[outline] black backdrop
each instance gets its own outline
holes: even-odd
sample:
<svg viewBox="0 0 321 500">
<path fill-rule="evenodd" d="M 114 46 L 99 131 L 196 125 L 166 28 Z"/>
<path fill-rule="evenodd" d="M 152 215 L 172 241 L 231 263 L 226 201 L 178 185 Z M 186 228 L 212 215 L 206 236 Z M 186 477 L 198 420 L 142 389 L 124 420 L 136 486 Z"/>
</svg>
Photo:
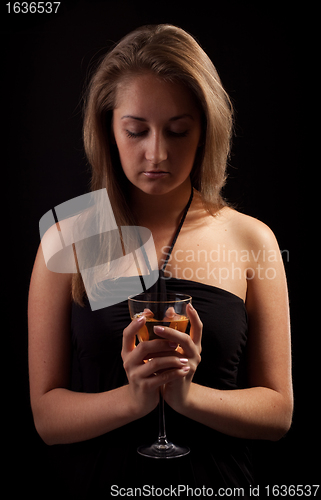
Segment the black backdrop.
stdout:
<svg viewBox="0 0 321 500">
<path fill-rule="evenodd" d="M 295 408 L 293 425 L 287 436 L 277 443 L 257 442 L 256 463 L 261 491 L 266 484 L 317 484 L 317 451 L 321 443 L 317 431 L 316 366 L 311 347 L 317 331 L 303 324 L 303 297 L 308 293 L 299 285 L 305 268 L 302 234 L 305 188 L 309 167 L 305 162 L 303 134 L 308 125 L 304 113 L 306 102 L 304 87 L 307 45 L 301 40 L 313 14 L 292 3 L 198 1 L 194 2 L 153 2 L 62 0 L 56 14 L 21 14 L 9 13 L 5 1 L 1 5 L 2 63 L 4 89 L 2 93 L 2 131 L 5 135 L 2 160 L 3 197 L 5 201 L 4 223 L 7 232 L 4 267 L 6 279 L 4 311 L 9 322 L 4 323 L 3 334 L 12 342 L 4 361 L 6 365 L 4 386 L 9 388 L 5 409 L 9 442 L 8 460 L 12 492 L 20 490 L 48 499 L 54 484 L 45 446 L 34 429 L 29 403 L 27 357 L 27 299 L 30 276 L 39 241 L 38 222 L 41 216 L 56 205 L 88 191 L 89 174 L 82 146 L 81 132 L 82 122 L 81 95 L 91 67 L 104 52 L 121 37 L 140 25 L 166 22 L 178 25 L 195 36 L 214 62 L 236 109 L 236 128 L 225 196 L 240 210 L 265 222 L 275 233 L 285 257 L 285 265 L 288 276 L 293 336 Z M 6 336 L 6 325 L 10 325 L 10 335 Z"/>
</svg>

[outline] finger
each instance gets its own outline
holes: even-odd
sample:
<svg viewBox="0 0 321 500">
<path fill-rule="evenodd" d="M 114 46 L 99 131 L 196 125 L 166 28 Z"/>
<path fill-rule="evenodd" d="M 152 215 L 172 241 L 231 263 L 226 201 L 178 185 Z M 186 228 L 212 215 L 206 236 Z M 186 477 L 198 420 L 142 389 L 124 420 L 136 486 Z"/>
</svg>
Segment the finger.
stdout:
<svg viewBox="0 0 321 500">
<path fill-rule="evenodd" d="M 151 390 L 152 390 L 177 379 L 185 377 L 190 371 L 190 366 L 180 363 L 177 367 L 173 368 L 170 366 L 166 369 L 158 368 L 160 367 L 152 364 L 155 361 L 153 360 L 140 367 L 138 367 L 135 371 L 134 377 L 137 381 L 139 377 L 142 383 Z M 172 360 L 169 365 L 173 365 Z"/>
<path fill-rule="evenodd" d="M 190 336 L 194 343 L 200 347 L 201 346 L 201 342 L 203 325 L 195 308 L 189 303 L 186 308 L 188 317 L 189 317 L 191 326 L 190 331 Z"/>
<path fill-rule="evenodd" d="M 175 356 L 169 356 L 165 357 L 156 357 L 147 362 L 141 369 L 141 373 L 145 375 L 142 376 L 146 377 L 150 376 L 156 373 L 159 374 L 163 372 L 168 370 L 181 369 L 188 366 L 189 368 L 189 360 L 186 358 L 182 358 Z"/>
<path fill-rule="evenodd" d="M 170 341 L 171 344 L 177 343 L 182 347 L 184 352 L 188 357 L 192 357 L 195 353 L 195 345 L 193 341 L 190 336 L 184 333 L 169 327 L 155 326 L 154 329 L 155 334 Z"/>
<path fill-rule="evenodd" d="M 139 316 L 141 317 L 135 319 L 124 329 L 123 334 L 122 353 L 124 354 L 132 351 L 135 347 L 136 342 L 135 342 L 138 331 L 145 325 L 146 321 L 146 320 L 145 316 Z"/>
<path fill-rule="evenodd" d="M 156 339 L 151 341 L 141 342 L 131 353 L 131 364 L 142 364 L 144 360 L 148 360 L 155 357 L 163 357 L 173 353 L 173 355 L 178 355 L 175 350 L 177 347 L 176 343 L 171 344 L 166 340 Z"/>
<path fill-rule="evenodd" d="M 161 388 L 165 385 L 178 379 L 186 377 L 189 371 L 189 367 L 183 367 L 185 368 L 171 370 L 167 370 L 159 374 L 152 376 L 149 378 L 145 379 L 144 383 L 146 388 L 147 386 L 150 391 Z"/>
</svg>

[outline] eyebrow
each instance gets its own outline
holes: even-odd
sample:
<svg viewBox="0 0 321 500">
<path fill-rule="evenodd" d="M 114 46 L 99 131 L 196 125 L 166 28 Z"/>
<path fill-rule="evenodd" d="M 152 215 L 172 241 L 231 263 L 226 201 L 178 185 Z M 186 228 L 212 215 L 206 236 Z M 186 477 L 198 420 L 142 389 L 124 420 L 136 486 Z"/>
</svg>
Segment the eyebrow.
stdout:
<svg viewBox="0 0 321 500">
<path fill-rule="evenodd" d="M 188 113 L 176 116 L 175 116 L 169 119 L 170 122 L 175 121 L 184 118 L 189 118 L 193 120 L 194 120 L 194 117 L 190 114 L 186 114 Z M 125 119 L 128 118 L 144 122 L 148 121 L 148 120 L 144 118 L 131 115 L 125 115 L 121 117 L 121 119 Z"/>
</svg>

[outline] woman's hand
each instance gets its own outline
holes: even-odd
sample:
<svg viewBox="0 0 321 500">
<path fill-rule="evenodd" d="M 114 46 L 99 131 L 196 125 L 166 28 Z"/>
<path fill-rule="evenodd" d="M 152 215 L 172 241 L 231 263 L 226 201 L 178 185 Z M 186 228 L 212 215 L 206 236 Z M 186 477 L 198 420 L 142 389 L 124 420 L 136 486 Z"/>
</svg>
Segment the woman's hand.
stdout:
<svg viewBox="0 0 321 500">
<path fill-rule="evenodd" d="M 132 407 L 137 419 L 147 414 L 155 408 L 159 401 L 159 389 L 162 385 L 183 379 L 190 369 L 190 364 L 186 365 L 186 360 L 181 360 L 181 356 L 177 350 L 178 346 L 178 341 L 170 342 L 164 339 L 158 339 L 141 342 L 136 346 L 135 343 L 136 336 L 139 330 L 146 321 L 145 316 L 141 316 L 130 323 L 123 333 L 122 357 L 129 384 L 129 391 Z M 176 331 L 168 328 L 167 330 Z"/>
<path fill-rule="evenodd" d="M 196 370 L 201 360 L 201 342 L 203 325 L 196 311 L 189 303 L 187 309 L 187 314 L 190 320 L 190 335 L 181 332 L 168 327 L 154 327 L 155 333 L 161 337 L 179 345 L 177 352 L 185 366 L 186 370 L 185 376 L 167 381 L 163 393 L 165 401 L 175 410 L 179 412 L 186 404 L 191 383 Z"/>
</svg>

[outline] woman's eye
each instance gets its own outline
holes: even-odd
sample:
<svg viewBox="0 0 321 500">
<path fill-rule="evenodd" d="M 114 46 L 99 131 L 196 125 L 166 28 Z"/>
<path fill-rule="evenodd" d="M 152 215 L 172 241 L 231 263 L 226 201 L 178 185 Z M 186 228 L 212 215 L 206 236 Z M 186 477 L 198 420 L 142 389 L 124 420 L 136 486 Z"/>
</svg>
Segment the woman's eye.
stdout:
<svg viewBox="0 0 321 500">
<path fill-rule="evenodd" d="M 146 130 L 139 132 L 133 132 L 129 130 L 126 129 L 125 131 L 127 136 L 130 138 L 137 138 L 142 137 L 147 135 L 148 131 Z M 168 136 L 175 138 L 179 138 L 188 136 L 189 130 L 186 130 L 181 132 L 177 132 L 169 130 L 167 132 Z"/>
<path fill-rule="evenodd" d="M 128 130 L 126 130 L 126 135 L 130 138 L 136 138 L 144 136 L 147 132 L 146 131 L 136 132 L 132 132 Z"/>
<path fill-rule="evenodd" d="M 178 132 L 170 131 L 168 132 L 170 136 L 179 138 L 181 137 L 185 137 L 187 136 L 189 131 L 187 130 L 186 130 L 182 132 Z"/>
</svg>

